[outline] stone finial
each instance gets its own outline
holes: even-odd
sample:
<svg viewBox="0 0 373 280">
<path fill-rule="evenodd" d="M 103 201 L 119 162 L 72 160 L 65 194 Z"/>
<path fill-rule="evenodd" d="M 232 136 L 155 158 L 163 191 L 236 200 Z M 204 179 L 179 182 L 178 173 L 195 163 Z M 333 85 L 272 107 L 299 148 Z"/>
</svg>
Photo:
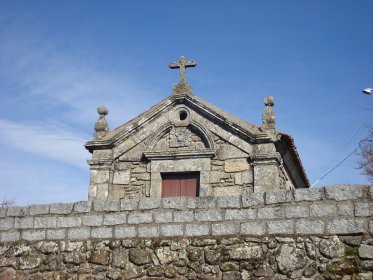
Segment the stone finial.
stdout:
<svg viewBox="0 0 373 280">
<path fill-rule="evenodd" d="M 262 115 L 262 123 L 263 121 L 262 128 L 265 130 L 275 130 L 275 115 L 272 109 L 272 108 L 274 105 L 274 97 L 270 96 L 268 96 L 264 98 L 264 103 L 266 106 L 266 107 Z"/>
<path fill-rule="evenodd" d="M 185 78 L 186 76 L 186 68 L 193 67 L 197 65 L 196 61 L 186 61 L 185 57 L 181 56 L 178 62 L 173 62 L 169 64 L 170 69 L 175 69 L 180 68 L 180 81 L 176 84 L 173 85 L 173 94 L 181 94 L 185 93 L 186 94 L 193 94 L 191 86 L 187 83 Z"/>
<path fill-rule="evenodd" d="M 109 131 L 109 127 L 105 117 L 108 113 L 108 109 L 106 107 L 102 106 L 101 106 L 97 108 L 97 109 L 98 114 L 100 115 L 99 118 L 95 124 L 94 127 L 95 132 L 94 133 L 94 140 L 99 140 L 103 138 Z"/>
</svg>

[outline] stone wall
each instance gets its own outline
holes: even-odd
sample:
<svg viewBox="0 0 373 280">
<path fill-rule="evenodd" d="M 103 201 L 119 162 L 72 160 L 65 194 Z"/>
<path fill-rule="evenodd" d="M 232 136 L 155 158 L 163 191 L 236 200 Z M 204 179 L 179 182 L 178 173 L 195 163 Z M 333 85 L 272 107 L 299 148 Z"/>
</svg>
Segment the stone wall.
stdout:
<svg viewBox="0 0 373 280">
<path fill-rule="evenodd" d="M 182 197 L 159 199 L 148 198 L 85 202 L 0 208 L 0 279 L 132 279 L 136 278 L 153 279 L 167 278 L 188 279 L 340 279 L 354 279 L 371 279 L 373 266 L 373 186 L 356 185 L 352 186 L 340 185 L 318 189 L 298 189 L 284 192 L 254 193 L 239 197 L 214 197 L 186 198 Z"/>
</svg>

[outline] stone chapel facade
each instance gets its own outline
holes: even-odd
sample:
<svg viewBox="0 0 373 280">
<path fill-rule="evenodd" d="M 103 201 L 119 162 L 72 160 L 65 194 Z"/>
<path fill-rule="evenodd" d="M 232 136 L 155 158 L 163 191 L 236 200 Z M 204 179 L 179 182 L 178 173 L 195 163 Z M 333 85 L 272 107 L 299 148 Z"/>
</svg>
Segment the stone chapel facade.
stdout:
<svg viewBox="0 0 373 280">
<path fill-rule="evenodd" d="M 274 101 L 273 97 L 266 97 L 264 101 L 266 106 L 262 116 L 263 122 L 261 126 L 256 126 L 235 117 L 194 95 L 191 87 L 185 80 L 185 68 L 196 66 L 195 61 L 186 61 L 182 56 L 178 62 L 169 64 L 169 68 L 180 68 L 180 82 L 174 85 L 172 94 L 137 117 L 109 132 L 105 116 L 109 111 L 104 107 L 98 107 L 99 119 L 95 125 L 94 140 L 88 142 L 84 145 L 92 154 L 92 159 L 88 161 L 90 168 L 90 176 L 89 199 L 114 199 L 140 197 L 191 196 L 236 196 L 249 193 L 309 187 L 309 182 L 291 136 L 277 131 L 275 127 L 275 118 L 272 108 Z"/>
</svg>

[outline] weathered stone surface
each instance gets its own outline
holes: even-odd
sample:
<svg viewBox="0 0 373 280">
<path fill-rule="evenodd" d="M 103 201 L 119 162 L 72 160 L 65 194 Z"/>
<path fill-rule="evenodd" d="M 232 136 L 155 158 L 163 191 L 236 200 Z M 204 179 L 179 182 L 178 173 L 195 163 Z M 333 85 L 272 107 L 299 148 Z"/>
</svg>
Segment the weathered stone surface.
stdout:
<svg viewBox="0 0 373 280">
<path fill-rule="evenodd" d="M 72 203 L 55 203 L 50 205 L 50 213 L 53 214 L 68 214 L 72 212 L 74 204 Z"/>
<path fill-rule="evenodd" d="M 202 222 L 205 221 L 220 221 L 223 219 L 222 216 L 221 212 L 218 210 L 202 210 L 204 211 L 199 211 L 195 212 L 195 220 L 198 221 Z"/>
<path fill-rule="evenodd" d="M 160 228 L 160 235 L 163 236 L 182 236 L 183 234 L 183 226 L 181 225 L 161 225 Z"/>
<path fill-rule="evenodd" d="M 261 236 L 265 234 L 265 223 L 263 222 L 249 222 L 245 223 L 242 223 L 241 226 L 240 233 L 244 235 L 257 235 Z"/>
<path fill-rule="evenodd" d="M 137 265 L 142 265 L 151 263 L 152 259 L 150 250 L 137 248 L 133 248 L 129 250 L 129 261 Z"/>
<path fill-rule="evenodd" d="M 310 216 L 313 217 L 320 217 L 331 216 L 335 215 L 336 211 L 336 206 L 334 205 L 320 205 L 316 204 L 314 205 L 310 205 Z"/>
<path fill-rule="evenodd" d="M 188 236 L 201 236 L 208 235 L 210 231 L 210 229 L 208 225 L 204 224 L 187 224 L 185 228 L 185 235 Z"/>
<path fill-rule="evenodd" d="M 292 191 L 279 191 L 275 192 L 269 192 L 265 194 L 265 202 L 266 204 L 270 204 L 290 202 L 293 200 L 293 195 Z"/>
<path fill-rule="evenodd" d="M 297 221 L 296 220 L 295 228 L 295 232 L 298 234 L 324 234 L 324 222 L 320 220 L 308 220 L 302 219 Z"/>
<path fill-rule="evenodd" d="M 122 199 L 120 203 L 120 206 L 122 211 L 129 210 L 137 210 L 138 208 L 139 203 L 139 199 Z"/>
<path fill-rule="evenodd" d="M 124 185 L 129 184 L 130 180 L 130 170 L 118 170 L 114 172 L 113 183 L 114 184 L 122 184 Z"/>
<path fill-rule="evenodd" d="M 333 234 L 340 234 L 359 233 L 363 233 L 365 230 L 365 221 L 361 219 L 355 219 L 349 218 L 351 219 L 334 219 L 328 222 L 327 225 L 326 233 Z"/>
<path fill-rule="evenodd" d="M 163 208 L 177 209 L 181 209 L 180 210 L 184 208 L 186 204 L 186 198 L 184 197 L 171 197 L 169 198 L 163 198 L 162 201 Z"/>
<path fill-rule="evenodd" d="M 111 253 L 110 251 L 105 250 L 103 251 L 93 251 L 89 258 L 89 262 L 93 263 L 94 264 L 103 265 L 107 265 L 110 263 Z"/>
<path fill-rule="evenodd" d="M 359 256 L 364 259 L 373 259 L 373 246 L 371 245 L 361 244 L 359 248 Z"/>
<path fill-rule="evenodd" d="M 326 198 L 329 199 L 340 201 L 351 199 L 356 199 L 362 197 L 364 197 L 365 193 L 368 192 L 368 186 L 364 185 L 336 185 L 332 186 L 329 186 L 325 188 Z"/>
<path fill-rule="evenodd" d="M 133 212 L 128 214 L 128 220 L 127 220 L 129 224 L 135 224 L 150 223 L 152 220 L 152 215 L 153 214 L 149 213 Z"/>
<path fill-rule="evenodd" d="M 239 208 L 240 206 L 240 197 L 236 196 L 238 197 L 218 197 L 217 200 L 217 206 L 221 208 Z"/>
<path fill-rule="evenodd" d="M 115 237 L 118 238 L 122 238 L 135 237 L 136 235 L 136 228 L 132 226 L 116 226 L 115 229 Z"/>
<path fill-rule="evenodd" d="M 279 220 L 275 221 L 268 221 L 267 223 L 268 229 L 268 233 L 271 234 L 293 234 L 294 232 L 294 221 L 289 220 Z"/>
<path fill-rule="evenodd" d="M 237 234 L 239 231 L 239 229 L 237 225 L 233 223 L 227 222 L 223 222 L 225 223 L 216 223 L 212 224 L 212 233 L 214 236 L 217 235 L 228 235 Z"/>
<path fill-rule="evenodd" d="M 227 172 L 236 172 L 248 170 L 250 169 L 250 167 L 246 159 L 235 159 L 231 160 L 226 160 L 224 166 L 224 171 Z"/>
<path fill-rule="evenodd" d="M 261 247 L 262 246 L 247 246 L 238 245 L 231 247 L 227 252 L 229 259 L 234 260 L 255 260 L 262 259 L 264 255 L 263 251 Z"/>
<path fill-rule="evenodd" d="M 228 220 L 242 220 L 255 219 L 256 217 L 256 209 L 240 209 L 242 210 L 234 209 L 227 209 L 225 213 L 225 219 Z"/>
<path fill-rule="evenodd" d="M 161 265 L 167 264 L 172 262 L 176 260 L 177 258 L 177 252 L 173 251 L 171 251 L 169 247 L 160 247 L 162 248 L 158 248 L 155 252 L 158 259 Z"/>
<path fill-rule="evenodd" d="M 373 202 L 369 202 L 371 203 L 356 203 L 355 206 L 355 215 L 358 216 L 373 216 Z"/>
<path fill-rule="evenodd" d="M 295 189 L 294 192 L 294 197 L 295 201 L 315 201 L 322 200 L 324 197 L 324 188 L 311 188 L 309 189 Z"/>
<path fill-rule="evenodd" d="M 283 244 L 280 248 L 280 252 L 276 259 L 278 266 L 279 271 L 286 274 L 302 268 L 306 265 L 307 262 L 304 251 L 297 249 L 294 244 Z"/>
<path fill-rule="evenodd" d="M 338 258 L 343 256 L 344 254 L 344 246 L 342 242 L 336 237 L 326 239 L 322 239 L 319 244 L 319 249 L 321 254 L 324 256 L 328 258 Z"/>
</svg>

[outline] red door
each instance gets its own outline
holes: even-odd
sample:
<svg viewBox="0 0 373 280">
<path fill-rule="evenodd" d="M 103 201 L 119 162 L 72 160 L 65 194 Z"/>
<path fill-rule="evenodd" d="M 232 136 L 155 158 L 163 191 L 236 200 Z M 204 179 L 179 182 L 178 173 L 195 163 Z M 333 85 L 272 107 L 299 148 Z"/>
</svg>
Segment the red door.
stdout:
<svg viewBox="0 0 373 280">
<path fill-rule="evenodd" d="M 162 174 L 162 197 L 186 196 L 191 196 L 195 197 L 199 195 L 199 173 L 171 173 L 167 174 Z"/>
</svg>

